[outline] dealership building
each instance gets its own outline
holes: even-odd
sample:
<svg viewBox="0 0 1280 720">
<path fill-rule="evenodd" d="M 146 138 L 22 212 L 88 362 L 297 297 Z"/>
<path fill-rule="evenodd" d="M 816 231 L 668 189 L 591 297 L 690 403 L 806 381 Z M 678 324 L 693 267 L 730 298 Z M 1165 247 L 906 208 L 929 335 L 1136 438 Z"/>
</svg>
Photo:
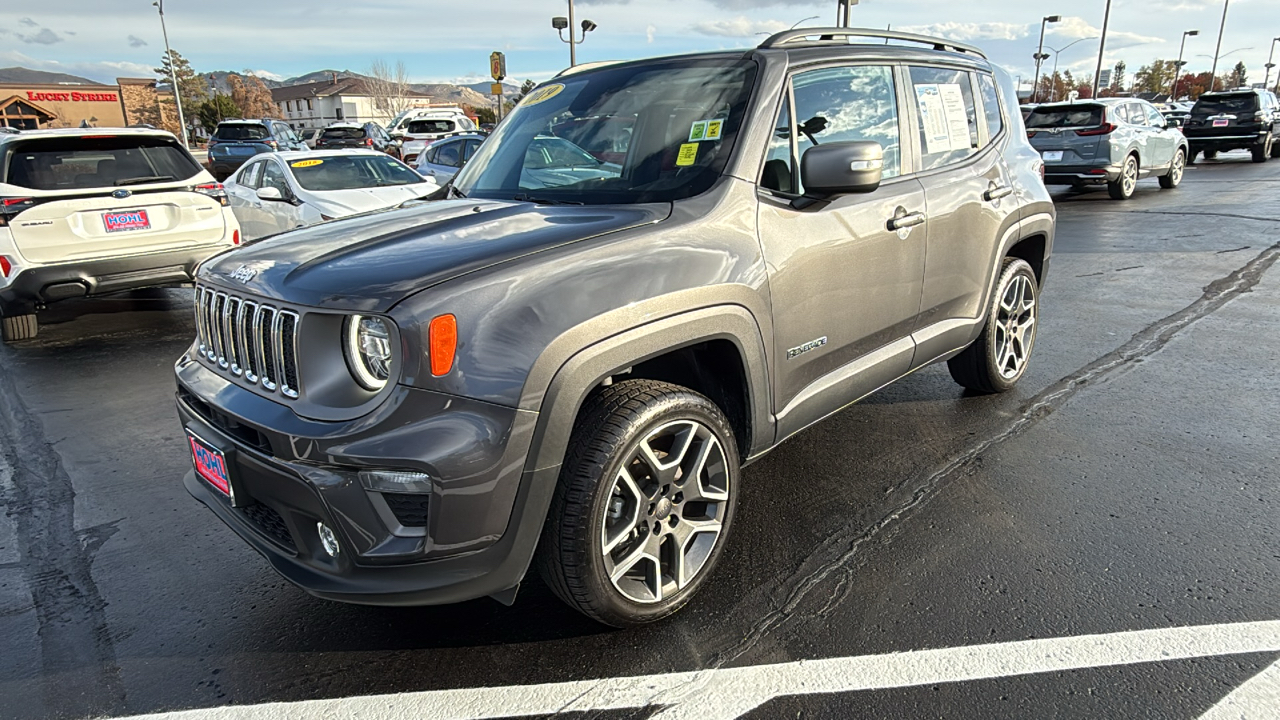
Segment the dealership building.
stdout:
<svg viewBox="0 0 1280 720">
<path fill-rule="evenodd" d="M 20 129 L 94 127 L 122 127 L 139 123 L 162 124 L 156 121 L 171 112 L 162 98 L 172 93 L 157 90 L 155 80 L 144 78 L 118 78 L 116 85 L 80 84 L 40 84 L 0 83 L 0 125 Z"/>
</svg>

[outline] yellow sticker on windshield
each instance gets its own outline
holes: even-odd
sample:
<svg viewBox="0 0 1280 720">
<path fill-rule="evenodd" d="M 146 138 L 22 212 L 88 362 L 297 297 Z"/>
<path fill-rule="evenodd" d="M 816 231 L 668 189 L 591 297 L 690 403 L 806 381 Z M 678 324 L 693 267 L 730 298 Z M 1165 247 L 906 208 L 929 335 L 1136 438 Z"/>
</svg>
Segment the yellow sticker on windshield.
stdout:
<svg viewBox="0 0 1280 720">
<path fill-rule="evenodd" d="M 707 127 L 704 139 L 707 140 L 717 140 L 721 139 L 724 120 L 722 119 L 716 119 L 714 120 L 707 121 Z"/>
<path fill-rule="evenodd" d="M 698 144 L 696 143 L 687 143 L 680 146 L 679 152 L 676 161 L 676 166 L 692 166 L 695 162 L 698 150 Z"/>
<path fill-rule="evenodd" d="M 566 87 L 562 84 L 552 84 L 536 89 L 524 98 L 520 104 L 524 106 L 531 106 L 548 100 L 559 94 Z"/>
<path fill-rule="evenodd" d="M 311 159 L 307 160 L 302 160 L 291 163 L 290 166 L 294 168 L 303 168 L 316 166 L 322 164 L 324 161 L 320 159 Z"/>
</svg>

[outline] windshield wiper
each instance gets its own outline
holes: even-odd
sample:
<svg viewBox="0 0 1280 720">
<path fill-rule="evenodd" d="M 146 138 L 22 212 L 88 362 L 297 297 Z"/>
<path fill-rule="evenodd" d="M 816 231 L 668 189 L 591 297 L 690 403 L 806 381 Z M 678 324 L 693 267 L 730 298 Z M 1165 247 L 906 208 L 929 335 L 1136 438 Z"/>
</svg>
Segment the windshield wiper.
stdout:
<svg viewBox="0 0 1280 720">
<path fill-rule="evenodd" d="M 157 175 L 155 176 L 145 176 L 121 179 L 116 181 L 115 186 L 121 186 L 157 182 L 170 181 L 176 179 L 172 176 L 168 175 Z"/>
<path fill-rule="evenodd" d="M 518 202 L 528 202 L 541 205 L 584 205 L 585 203 L 578 201 L 550 199 L 533 197 L 527 194 L 522 193 L 514 196 L 512 199 Z"/>
<path fill-rule="evenodd" d="M 446 195 L 447 198 L 450 193 L 459 198 L 464 199 L 467 197 L 466 194 L 459 190 L 451 182 L 448 186 L 448 192 Z"/>
</svg>

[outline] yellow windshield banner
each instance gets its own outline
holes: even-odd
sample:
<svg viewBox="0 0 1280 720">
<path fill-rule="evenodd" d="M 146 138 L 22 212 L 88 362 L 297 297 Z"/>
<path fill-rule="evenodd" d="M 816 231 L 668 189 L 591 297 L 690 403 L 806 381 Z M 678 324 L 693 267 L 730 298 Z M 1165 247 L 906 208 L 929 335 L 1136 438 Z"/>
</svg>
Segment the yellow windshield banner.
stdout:
<svg viewBox="0 0 1280 720">
<path fill-rule="evenodd" d="M 291 163 L 290 166 L 294 168 L 303 168 L 316 166 L 322 164 L 324 161 L 320 159 L 311 159 L 307 160 L 302 160 Z"/>
</svg>

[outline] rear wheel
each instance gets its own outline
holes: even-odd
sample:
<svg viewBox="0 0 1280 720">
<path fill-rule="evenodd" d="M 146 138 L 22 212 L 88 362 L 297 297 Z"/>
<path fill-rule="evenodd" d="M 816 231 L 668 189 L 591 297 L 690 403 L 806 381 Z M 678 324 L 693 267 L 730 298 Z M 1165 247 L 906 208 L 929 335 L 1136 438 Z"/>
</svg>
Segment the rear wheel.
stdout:
<svg viewBox="0 0 1280 720">
<path fill-rule="evenodd" d="M 1026 261 L 1016 258 L 1006 258 L 988 307 L 986 324 L 979 338 L 963 351 L 948 361 L 948 368 L 954 380 L 971 391 L 988 394 L 1009 391 L 1025 372 L 1034 344 L 1038 320 L 1038 285 L 1033 269 Z"/>
<path fill-rule="evenodd" d="M 1280 142 L 1277 142 L 1275 138 L 1273 137 L 1271 146 L 1270 157 L 1274 159 L 1280 159 Z"/>
<path fill-rule="evenodd" d="M 1190 150 L 1187 157 L 1186 164 L 1194 164 L 1199 154 L 1199 150 Z"/>
<path fill-rule="evenodd" d="M 1269 133 L 1262 143 L 1257 144 L 1251 148 L 1252 160 L 1255 163 L 1262 163 L 1267 161 L 1271 156 L 1273 149 L 1273 138 Z"/>
<path fill-rule="evenodd" d="M 1159 178 L 1159 183 L 1161 188 L 1168 189 L 1176 188 L 1180 183 L 1185 169 L 1185 161 L 1184 150 L 1179 148 L 1176 152 L 1168 172 Z"/>
<path fill-rule="evenodd" d="M 628 380 L 595 391 L 584 406 L 572 435 L 539 550 L 539 569 L 554 592 L 569 605 L 599 622 L 621 628 L 655 622 L 679 610 L 706 580 L 723 551 L 734 513 L 740 465 L 732 429 L 721 410 L 708 398 L 681 386 L 649 380 Z"/>
<path fill-rule="evenodd" d="M 10 342 L 32 339 L 38 335 L 38 324 L 37 317 L 34 313 L 9 316 L 2 317 L 3 341 Z"/>
<path fill-rule="evenodd" d="M 1218 154 L 1216 150 L 1204 150 L 1204 158 L 1207 160 L 1215 160 Z"/>
<path fill-rule="evenodd" d="M 1122 165 L 1119 177 L 1114 181 L 1108 183 L 1108 191 L 1112 199 L 1121 200 L 1130 199 L 1134 193 L 1139 174 L 1138 156 L 1132 154 L 1127 157 Z"/>
</svg>

